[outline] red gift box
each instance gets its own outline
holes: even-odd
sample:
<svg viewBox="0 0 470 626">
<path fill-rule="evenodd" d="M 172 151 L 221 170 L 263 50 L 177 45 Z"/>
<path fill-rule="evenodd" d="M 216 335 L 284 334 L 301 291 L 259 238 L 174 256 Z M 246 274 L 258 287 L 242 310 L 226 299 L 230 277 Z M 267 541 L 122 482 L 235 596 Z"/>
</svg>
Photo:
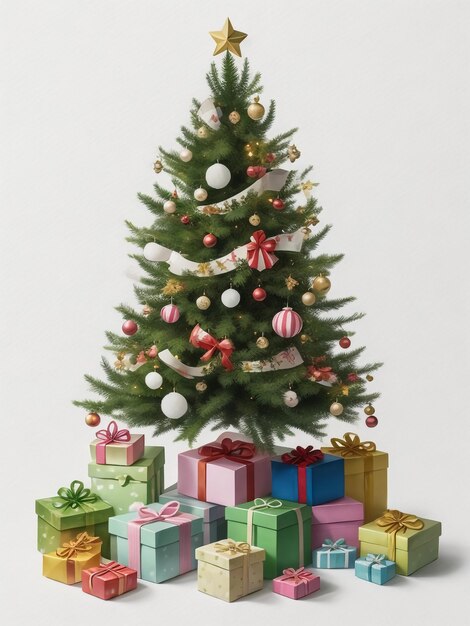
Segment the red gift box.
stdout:
<svg viewBox="0 0 470 626">
<path fill-rule="evenodd" d="M 105 600 L 121 595 L 136 588 L 137 586 L 137 571 L 113 561 L 82 571 L 82 590 L 85 592 Z"/>
</svg>

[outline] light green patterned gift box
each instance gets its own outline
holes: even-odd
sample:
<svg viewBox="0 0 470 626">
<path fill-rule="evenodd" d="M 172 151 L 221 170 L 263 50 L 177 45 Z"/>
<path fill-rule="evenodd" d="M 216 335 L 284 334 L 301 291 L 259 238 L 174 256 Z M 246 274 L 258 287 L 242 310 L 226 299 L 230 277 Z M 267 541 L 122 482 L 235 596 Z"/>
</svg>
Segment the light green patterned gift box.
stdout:
<svg viewBox="0 0 470 626">
<path fill-rule="evenodd" d="M 88 474 L 91 479 L 92 491 L 96 493 L 105 501 L 112 505 L 116 515 L 128 512 L 133 504 L 137 503 L 146 504 L 156 502 L 163 491 L 164 483 L 164 448 L 159 446 L 147 446 L 144 453 L 144 457 L 130 466 L 105 465 L 94 463 L 89 463 Z"/>
</svg>

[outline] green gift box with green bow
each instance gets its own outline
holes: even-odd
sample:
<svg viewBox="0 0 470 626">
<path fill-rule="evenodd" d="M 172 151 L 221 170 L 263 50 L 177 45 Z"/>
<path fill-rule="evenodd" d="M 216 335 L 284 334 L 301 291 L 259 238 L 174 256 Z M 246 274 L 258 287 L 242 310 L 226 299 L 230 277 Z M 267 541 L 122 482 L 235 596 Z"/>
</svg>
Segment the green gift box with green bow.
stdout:
<svg viewBox="0 0 470 626">
<path fill-rule="evenodd" d="M 83 482 L 76 480 L 67 487 L 61 487 L 58 491 L 56 496 L 36 500 L 35 508 L 38 519 L 38 550 L 43 553 L 53 552 L 64 544 L 76 538 L 77 533 L 85 531 L 90 535 L 99 537 L 102 541 L 102 556 L 110 559 L 110 543 L 108 529 L 108 519 L 115 514 L 112 506 L 103 500 L 89 489 L 84 487 Z"/>
<path fill-rule="evenodd" d="M 118 515 L 129 512 L 130 508 L 134 503 L 147 504 L 156 502 L 164 490 L 164 467 L 165 457 L 164 448 L 160 446 L 146 446 L 143 457 L 131 466 L 106 465 L 90 462 L 88 466 L 88 474 L 91 479 L 91 490 L 96 493 L 105 501 L 113 506 L 115 515 Z"/>
</svg>

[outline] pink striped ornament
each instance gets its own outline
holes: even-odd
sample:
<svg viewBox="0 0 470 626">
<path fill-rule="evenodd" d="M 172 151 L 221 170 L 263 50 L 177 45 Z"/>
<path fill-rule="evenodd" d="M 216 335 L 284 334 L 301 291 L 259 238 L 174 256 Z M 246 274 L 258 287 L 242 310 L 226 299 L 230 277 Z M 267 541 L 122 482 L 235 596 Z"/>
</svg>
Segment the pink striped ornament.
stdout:
<svg viewBox="0 0 470 626">
<path fill-rule="evenodd" d="M 168 304 L 163 307 L 160 312 L 160 315 L 163 321 L 167 323 L 173 323 L 177 322 L 180 316 L 179 310 L 177 306 L 173 304 Z"/>
<path fill-rule="evenodd" d="M 284 338 L 290 338 L 295 336 L 301 331 L 303 324 L 302 319 L 299 314 L 293 311 L 291 307 L 285 307 L 273 317 L 272 324 L 273 330 L 280 336 Z"/>
</svg>

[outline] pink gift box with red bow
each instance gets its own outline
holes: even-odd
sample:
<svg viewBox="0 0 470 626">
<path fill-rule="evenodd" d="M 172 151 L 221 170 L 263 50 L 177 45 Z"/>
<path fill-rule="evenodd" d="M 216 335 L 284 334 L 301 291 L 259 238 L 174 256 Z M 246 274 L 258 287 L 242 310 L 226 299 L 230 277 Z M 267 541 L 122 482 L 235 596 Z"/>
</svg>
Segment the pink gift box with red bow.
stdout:
<svg viewBox="0 0 470 626">
<path fill-rule="evenodd" d="M 106 429 L 102 429 L 97 431 L 95 440 L 90 445 L 90 451 L 92 460 L 98 464 L 129 466 L 133 464 L 143 457 L 144 453 L 145 441 L 144 435 L 135 435 L 130 433 L 128 429 L 119 429 L 116 421 L 111 421 Z"/>
<path fill-rule="evenodd" d="M 290 568 L 284 570 L 282 575 L 273 579 L 273 592 L 277 593 L 296 600 L 306 596 L 320 589 L 320 577 L 311 571 L 302 567 L 297 570 Z"/>
</svg>

